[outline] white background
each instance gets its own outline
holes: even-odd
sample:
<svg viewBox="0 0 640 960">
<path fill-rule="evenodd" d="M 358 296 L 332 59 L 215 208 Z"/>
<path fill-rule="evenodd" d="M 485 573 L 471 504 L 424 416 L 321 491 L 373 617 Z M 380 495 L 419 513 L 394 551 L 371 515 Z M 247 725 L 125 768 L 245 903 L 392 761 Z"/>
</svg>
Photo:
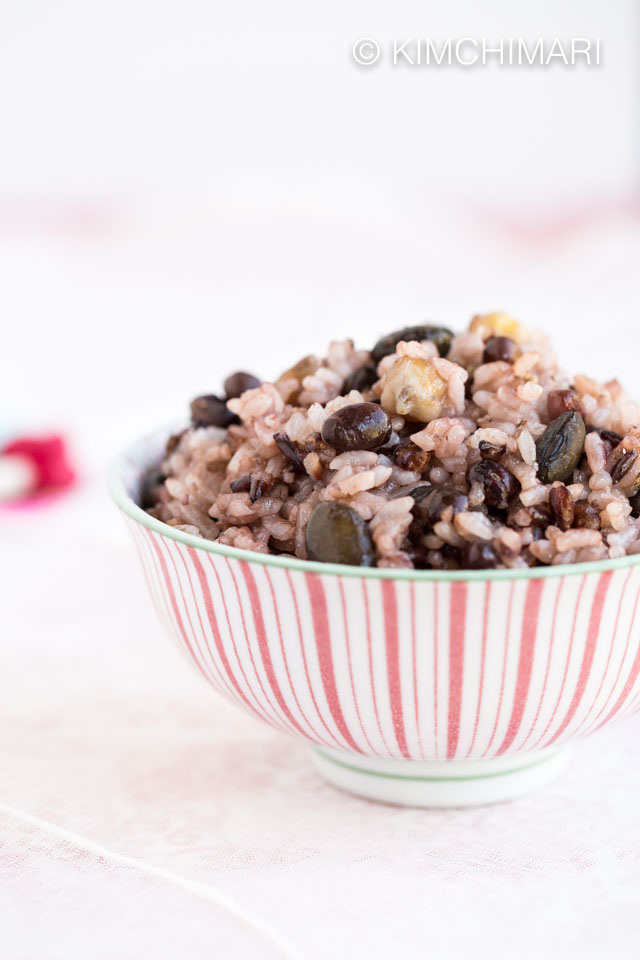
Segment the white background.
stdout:
<svg viewBox="0 0 640 960">
<path fill-rule="evenodd" d="M 181 416 L 193 394 L 218 390 L 225 373 L 242 366 L 268 378 L 332 339 L 352 336 L 365 347 L 389 330 L 427 317 L 461 328 L 474 312 L 499 308 L 552 332 L 566 368 L 622 378 L 636 394 L 640 289 L 638 11 L 633 0 L 398 2 L 257 3 L 0 0 L 0 433 L 53 427 L 69 433 L 82 482 L 70 496 L 36 510 L 0 512 L 0 834 L 0 944 L 22 960 L 206 957 L 443 957 L 636 957 L 639 932 L 638 722 L 598 734 L 575 749 L 573 765 L 559 784 L 509 807 L 447 814 L 389 810 L 337 795 L 313 775 L 302 749 L 217 700 L 163 643 L 120 520 L 103 490 L 106 462 L 136 435 Z M 601 37 L 601 67 L 392 69 L 386 60 L 369 69 L 354 65 L 350 47 L 365 35 L 388 47 L 393 37 Z"/>
</svg>

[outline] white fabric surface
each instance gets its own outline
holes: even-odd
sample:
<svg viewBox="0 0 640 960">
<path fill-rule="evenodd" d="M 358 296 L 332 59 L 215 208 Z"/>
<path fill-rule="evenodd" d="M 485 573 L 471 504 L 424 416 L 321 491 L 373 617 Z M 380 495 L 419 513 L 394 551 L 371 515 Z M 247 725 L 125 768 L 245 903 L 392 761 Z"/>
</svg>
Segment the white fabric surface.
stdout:
<svg viewBox="0 0 640 960">
<path fill-rule="evenodd" d="M 0 643 L 0 954 L 25 960 L 128 958 L 305 958 L 309 960 L 402 957 L 532 958 L 542 956 L 637 958 L 640 933 L 640 718 L 632 719 L 575 746 L 565 778 L 537 794 L 508 805 L 464 811 L 434 812 L 378 806 L 335 792 L 314 773 L 305 746 L 272 730 L 220 699 L 175 652 L 157 621 L 124 529 L 97 479 L 48 509 L 0 513 L 0 580 L 4 607 Z"/>
</svg>

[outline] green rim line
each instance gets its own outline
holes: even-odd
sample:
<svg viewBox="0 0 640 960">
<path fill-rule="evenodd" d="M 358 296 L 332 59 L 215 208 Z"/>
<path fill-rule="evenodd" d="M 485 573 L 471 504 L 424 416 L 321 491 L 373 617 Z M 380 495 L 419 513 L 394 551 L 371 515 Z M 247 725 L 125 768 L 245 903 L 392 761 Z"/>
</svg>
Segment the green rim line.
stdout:
<svg viewBox="0 0 640 960">
<path fill-rule="evenodd" d="M 253 563 L 303 572 L 380 580 L 384 579 L 419 582 L 448 582 L 457 581 L 474 582 L 528 580 L 549 577 L 574 576 L 632 567 L 640 564 L 640 553 L 608 560 L 523 569 L 487 570 L 459 570 L 455 571 L 388 569 L 350 566 L 309 561 L 273 555 L 267 555 L 220 544 L 178 530 L 150 516 L 128 495 L 122 480 L 123 465 L 134 453 L 142 441 L 138 441 L 112 463 L 108 473 L 108 487 L 110 495 L 122 512 L 134 521 L 163 536 L 202 551 Z"/>
<path fill-rule="evenodd" d="M 523 765 L 506 770 L 476 775 L 446 776 L 425 776 L 406 774 L 398 774 L 381 772 L 359 767 L 330 756 L 316 747 L 314 752 L 330 763 L 354 773 L 386 779 L 420 782 L 448 782 L 471 781 L 497 778 L 523 772 L 549 762 L 560 754 L 560 750 L 555 750 L 552 754 Z"/>
</svg>

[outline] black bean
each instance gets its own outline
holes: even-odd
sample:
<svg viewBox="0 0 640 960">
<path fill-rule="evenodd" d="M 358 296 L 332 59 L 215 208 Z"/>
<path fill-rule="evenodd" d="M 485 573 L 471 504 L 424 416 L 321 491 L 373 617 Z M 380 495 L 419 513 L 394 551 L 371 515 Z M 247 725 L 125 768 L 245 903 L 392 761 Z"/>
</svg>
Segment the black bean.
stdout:
<svg viewBox="0 0 640 960">
<path fill-rule="evenodd" d="M 308 521 L 306 529 L 306 546 L 309 559 L 322 562 L 364 566 L 372 566 L 374 561 L 374 551 L 370 535 L 366 523 L 355 510 L 341 502 L 322 502 L 315 508 Z"/>
<path fill-rule="evenodd" d="M 222 428 L 226 428 L 232 424 L 240 423 L 240 419 L 227 409 L 225 401 L 215 395 L 203 395 L 193 400 L 191 404 L 191 418 L 192 424 L 195 428 L 214 426 Z"/>
<path fill-rule="evenodd" d="M 566 486 L 561 485 L 552 487 L 549 497 L 549 504 L 553 522 L 560 530 L 565 531 L 569 530 L 572 526 L 574 521 L 575 507 L 572 497 Z"/>
<path fill-rule="evenodd" d="M 355 450 L 373 450 L 384 445 L 388 441 L 392 431 L 391 421 L 382 408 L 376 404 L 363 402 L 346 406 L 338 410 L 323 423 L 322 436 L 325 441 L 339 451 Z"/>
<path fill-rule="evenodd" d="M 495 444 L 485 440 L 481 440 L 479 443 L 478 448 L 482 458 L 497 461 L 506 451 L 506 446 Z"/>
<path fill-rule="evenodd" d="M 430 483 L 424 483 L 415 487 L 408 493 L 417 503 L 421 501 L 430 491 L 434 489 Z"/>
<path fill-rule="evenodd" d="M 531 519 L 531 526 L 536 528 L 545 529 L 551 522 L 551 510 L 548 504 L 544 503 L 530 506 L 528 509 L 528 513 Z"/>
<path fill-rule="evenodd" d="M 372 351 L 372 357 L 376 364 L 384 357 L 394 352 L 397 345 L 400 341 L 422 341 L 427 340 L 434 342 L 441 356 L 445 356 L 448 352 L 451 340 L 454 335 L 452 331 L 444 327 L 429 325 L 418 325 L 401 329 L 382 338 L 377 342 Z"/>
<path fill-rule="evenodd" d="M 640 517 L 640 491 L 628 499 L 632 509 L 632 516 L 636 518 Z"/>
<path fill-rule="evenodd" d="M 271 486 L 271 482 L 265 477 L 252 476 L 251 480 L 250 489 L 250 499 L 252 503 L 260 499 L 267 489 Z"/>
<path fill-rule="evenodd" d="M 505 466 L 488 459 L 483 459 L 469 468 L 467 472 L 467 480 L 470 485 L 475 482 L 479 483 L 483 488 L 485 502 L 489 508 L 502 511 L 508 509 L 510 499 L 516 492 L 519 486 L 516 478 Z"/>
<path fill-rule="evenodd" d="M 416 501 L 412 511 L 415 518 L 425 527 L 431 527 L 441 519 L 444 512 L 447 508 L 452 508 L 454 514 L 466 511 L 468 507 L 468 498 L 453 487 L 427 487 L 427 492 L 417 497 L 415 489 L 411 494 Z M 424 488 L 416 488 L 420 491 Z"/>
<path fill-rule="evenodd" d="M 305 470 L 303 461 L 297 449 L 289 437 L 286 433 L 275 433 L 273 438 L 280 451 L 295 470 L 302 472 Z"/>
<path fill-rule="evenodd" d="M 622 441 L 623 437 L 619 434 L 617 432 L 606 429 L 600 429 L 596 432 L 598 432 L 602 440 L 611 444 L 613 449 Z"/>
<path fill-rule="evenodd" d="M 631 468 L 637 458 L 637 450 L 625 450 L 624 447 L 612 470 L 611 475 L 613 483 L 619 483 Z"/>
<path fill-rule="evenodd" d="M 578 394 L 574 391 L 570 389 L 557 389 L 550 392 L 547 397 L 547 412 L 550 419 L 554 420 L 564 412 L 574 411 L 583 415 L 583 408 Z"/>
<path fill-rule="evenodd" d="M 537 441 L 536 450 L 538 465 L 538 477 L 544 483 L 551 483 L 557 480 L 564 482 L 569 481 L 583 454 L 586 431 L 584 421 L 578 412 L 568 411 L 555 418 Z"/>
<path fill-rule="evenodd" d="M 231 482 L 230 487 L 231 491 L 235 493 L 248 491 L 250 489 L 252 480 L 251 475 L 244 475 Z"/>
<path fill-rule="evenodd" d="M 518 356 L 520 352 L 518 347 L 514 341 L 507 337 L 499 336 L 489 337 L 485 345 L 483 356 L 483 363 L 488 363 L 500 361 L 512 364 Z"/>
<path fill-rule="evenodd" d="M 599 511 L 585 500 L 576 502 L 574 510 L 574 518 L 573 527 L 578 528 L 594 529 L 596 530 L 600 529 L 600 516 Z"/>
<path fill-rule="evenodd" d="M 261 382 L 258 378 L 251 374 L 243 371 L 239 371 L 226 378 L 224 382 L 224 388 L 227 399 L 236 398 L 249 389 L 253 389 L 259 387 Z"/>
<path fill-rule="evenodd" d="M 472 569 L 496 569 L 500 564 L 500 560 L 493 546 L 485 542 L 478 541 L 468 545 L 465 550 L 464 561 L 465 567 Z"/>
<path fill-rule="evenodd" d="M 426 468 L 429 463 L 431 457 L 431 453 L 423 450 L 415 444 L 411 443 L 406 446 L 401 446 L 396 449 L 394 453 L 394 460 L 397 466 L 404 470 L 415 471 L 422 473 Z"/>
<path fill-rule="evenodd" d="M 379 378 L 375 366 L 366 365 L 359 368 L 348 375 L 343 384 L 342 394 L 346 395 L 352 390 L 356 390 L 360 392 L 370 388 Z"/>
<path fill-rule="evenodd" d="M 461 568 L 462 563 L 461 552 L 459 549 L 445 543 L 438 551 L 434 551 L 431 555 L 431 565 L 433 569 L 444 570 L 457 570 Z"/>
</svg>

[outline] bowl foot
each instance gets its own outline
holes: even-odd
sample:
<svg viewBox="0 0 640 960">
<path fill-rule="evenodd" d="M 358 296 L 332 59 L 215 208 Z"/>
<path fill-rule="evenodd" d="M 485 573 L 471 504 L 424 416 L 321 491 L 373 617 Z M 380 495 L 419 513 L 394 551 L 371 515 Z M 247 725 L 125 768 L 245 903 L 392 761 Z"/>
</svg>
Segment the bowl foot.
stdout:
<svg viewBox="0 0 640 960">
<path fill-rule="evenodd" d="M 464 807 L 508 801 L 538 789 L 555 779 L 565 769 L 567 748 L 544 750 L 529 754 L 483 760 L 445 761 L 413 761 L 360 756 L 323 748 L 313 748 L 314 763 L 319 772 L 335 787 L 371 800 L 400 805 L 423 807 Z"/>
</svg>

